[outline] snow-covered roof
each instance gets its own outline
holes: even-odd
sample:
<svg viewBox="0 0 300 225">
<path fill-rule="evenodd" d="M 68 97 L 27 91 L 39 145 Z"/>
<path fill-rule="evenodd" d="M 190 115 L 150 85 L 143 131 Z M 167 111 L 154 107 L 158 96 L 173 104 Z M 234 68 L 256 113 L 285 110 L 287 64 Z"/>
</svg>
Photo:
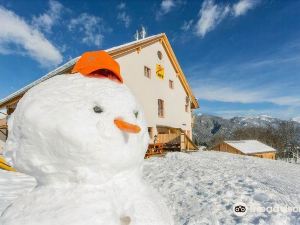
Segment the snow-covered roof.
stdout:
<svg viewBox="0 0 300 225">
<path fill-rule="evenodd" d="M 243 153 L 246 154 L 260 153 L 267 152 L 275 152 L 277 151 L 273 148 L 263 143 L 256 140 L 240 140 L 238 141 L 225 141 L 227 144 L 237 149 Z"/>
<path fill-rule="evenodd" d="M 6 97 L 0 100 L 0 106 L 4 104 L 8 101 L 18 96 L 23 94 L 28 90 L 34 86 L 54 76 L 61 74 L 69 68 L 71 68 L 76 62 L 79 58 L 81 56 L 78 56 L 52 71 L 38 79 L 22 88 Z M 165 35 L 164 33 L 159 33 L 161 34 L 154 35 L 138 40 L 137 40 L 120 45 L 104 50 L 109 53 L 119 49 L 128 47 L 132 45 L 135 45 L 139 43 L 146 42 L 152 39 L 157 39 L 155 38 L 161 37 Z"/>
</svg>

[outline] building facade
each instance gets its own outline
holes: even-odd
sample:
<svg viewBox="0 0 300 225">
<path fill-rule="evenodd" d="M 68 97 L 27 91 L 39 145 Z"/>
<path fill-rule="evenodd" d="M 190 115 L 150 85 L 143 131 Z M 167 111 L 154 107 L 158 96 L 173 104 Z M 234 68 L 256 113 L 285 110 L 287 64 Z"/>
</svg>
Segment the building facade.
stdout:
<svg viewBox="0 0 300 225">
<path fill-rule="evenodd" d="M 192 110 L 199 107 L 198 103 L 192 92 L 190 87 L 168 40 L 166 34 L 159 34 L 105 50 L 120 64 L 121 72 L 124 82 L 131 90 L 139 102 L 142 106 L 144 110 L 151 142 L 176 143 L 180 145 L 180 149 L 197 149 L 192 140 Z M 41 82 L 54 76 L 70 72 L 78 58 L 72 60 L 36 81 L 0 101 L 0 109 L 6 109 L 8 114 L 12 113 L 18 101 L 28 89 Z"/>
</svg>

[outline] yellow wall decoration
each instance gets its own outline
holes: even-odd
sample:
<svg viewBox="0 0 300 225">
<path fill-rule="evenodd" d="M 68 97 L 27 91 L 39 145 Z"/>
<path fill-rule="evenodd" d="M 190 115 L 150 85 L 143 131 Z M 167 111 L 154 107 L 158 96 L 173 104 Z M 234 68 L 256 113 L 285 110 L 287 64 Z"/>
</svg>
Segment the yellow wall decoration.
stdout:
<svg viewBox="0 0 300 225">
<path fill-rule="evenodd" d="M 156 65 L 156 74 L 158 78 L 163 79 L 164 79 L 164 69 L 163 65 L 157 64 Z"/>
</svg>

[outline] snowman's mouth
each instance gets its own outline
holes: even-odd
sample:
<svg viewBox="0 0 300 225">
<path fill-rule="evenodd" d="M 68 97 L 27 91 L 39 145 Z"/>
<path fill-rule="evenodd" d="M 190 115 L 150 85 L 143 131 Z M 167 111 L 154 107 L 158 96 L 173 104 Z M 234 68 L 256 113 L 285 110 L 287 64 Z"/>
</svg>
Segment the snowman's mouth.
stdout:
<svg viewBox="0 0 300 225">
<path fill-rule="evenodd" d="M 120 118 L 116 118 L 114 121 L 115 125 L 121 130 L 124 132 L 131 133 L 139 133 L 141 129 L 138 125 L 132 124 L 127 122 Z"/>
</svg>

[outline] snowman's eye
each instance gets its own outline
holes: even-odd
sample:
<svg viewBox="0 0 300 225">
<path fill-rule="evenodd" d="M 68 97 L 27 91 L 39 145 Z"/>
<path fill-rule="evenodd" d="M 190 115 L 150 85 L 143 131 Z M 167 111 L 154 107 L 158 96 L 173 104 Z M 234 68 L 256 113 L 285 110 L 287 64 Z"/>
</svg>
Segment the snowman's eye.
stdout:
<svg viewBox="0 0 300 225">
<path fill-rule="evenodd" d="M 138 111 L 134 111 L 134 114 L 136 118 L 138 117 L 139 113 Z"/>
<path fill-rule="evenodd" d="M 102 113 L 103 111 L 103 109 L 99 106 L 95 106 L 93 109 L 95 113 Z"/>
</svg>

